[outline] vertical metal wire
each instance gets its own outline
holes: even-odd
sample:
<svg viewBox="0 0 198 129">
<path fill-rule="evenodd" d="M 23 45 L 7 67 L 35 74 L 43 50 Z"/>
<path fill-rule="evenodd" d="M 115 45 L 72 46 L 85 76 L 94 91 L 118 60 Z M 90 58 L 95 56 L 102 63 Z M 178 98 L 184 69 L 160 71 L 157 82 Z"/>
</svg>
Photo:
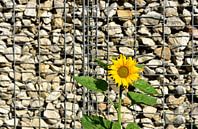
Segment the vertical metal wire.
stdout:
<svg viewBox="0 0 198 129">
<path fill-rule="evenodd" d="M 90 73 L 89 63 L 89 59 L 90 61 L 89 56 L 89 45 L 90 39 L 89 38 L 89 34 L 90 20 L 89 21 L 90 15 L 90 10 L 89 5 L 90 7 L 89 2 L 91 1 L 87 0 L 87 7 L 86 5 L 87 9 L 87 15 L 86 19 L 87 17 L 86 22 L 87 23 L 86 30 L 87 31 L 86 34 L 87 32 L 86 38 L 87 36 L 86 41 L 87 55 L 87 73 L 88 77 L 90 75 L 89 71 Z M 89 110 L 91 107 L 90 103 L 91 105 L 90 98 L 89 98 L 91 94 L 90 92 L 92 92 L 88 90 L 88 94 L 87 105 L 88 112 L 87 110 L 88 116 L 90 114 L 90 110 Z"/>
<path fill-rule="evenodd" d="M 16 64 L 15 53 L 16 55 L 15 50 L 15 40 L 16 34 L 15 36 L 16 31 L 16 27 L 15 22 L 16 24 L 16 18 L 15 5 L 15 1 L 14 0 L 12 1 L 13 3 L 13 11 L 12 15 L 13 27 L 12 37 L 13 35 L 12 39 L 13 37 L 13 68 L 14 80 L 13 84 L 14 82 L 14 90 L 13 95 L 14 97 L 12 101 L 13 101 L 14 111 L 14 129 L 16 129 L 17 125 L 16 120 L 17 116 L 16 118 L 16 104 L 15 106 L 16 100 Z"/>
<path fill-rule="evenodd" d="M 195 68 L 194 67 L 193 63 L 194 53 L 194 31 L 192 30 L 192 34 L 191 35 L 192 39 L 191 46 L 192 44 L 192 48 L 191 63 L 191 69 Z M 194 0 L 191 0 L 191 10 L 192 8 L 191 16 L 191 20 L 192 18 L 191 23 L 193 28 L 192 29 L 194 29 L 194 25 L 195 27 L 194 22 L 195 22 L 194 17 L 195 16 L 194 13 Z M 195 93 L 193 88 L 194 88 L 193 84 L 191 82 L 191 103 L 194 103 L 194 95 Z M 191 129 L 193 129 L 194 123 L 192 120 L 190 125 L 191 127 Z M 194 77 L 193 72 L 191 72 L 191 77 L 193 83 L 193 79 Z M 190 115 L 192 118 L 192 106 L 191 109 L 191 115 Z"/>
<path fill-rule="evenodd" d="M 107 64 L 109 64 L 109 32 L 108 34 L 109 30 L 109 15 L 108 17 L 109 13 L 109 10 L 107 9 L 107 38 L 106 36 L 107 40 L 106 38 L 107 46 Z M 110 0 L 107 0 L 108 7 L 105 8 L 108 8 L 110 5 Z M 108 69 L 107 71 L 106 79 L 108 82 Z M 108 99 L 107 103 L 107 107 L 109 107 L 110 103 Z M 107 111 L 107 115 L 108 117 L 110 113 L 108 109 Z M 110 87 L 108 83 L 108 91 L 110 91 Z M 107 98 L 109 98 L 109 92 L 107 92 Z"/>
<path fill-rule="evenodd" d="M 93 34 L 95 34 L 95 37 L 92 38 L 94 38 L 96 43 L 95 44 L 95 51 L 94 60 L 97 59 L 98 50 L 97 46 L 98 48 L 98 0 L 96 0 L 94 4 L 95 4 L 96 15 L 95 13 L 96 16 L 94 17 L 96 18 L 95 21 L 96 27 L 94 29 L 97 31 Z M 98 111 L 98 106 L 96 106 L 96 114 Z M 97 77 L 97 72 L 95 76 Z M 97 103 L 97 102 L 96 101 L 96 103 Z"/>
<path fill-rule="evenodd" d="M 134 15 L 135 19 L 135 24 L 134 37 L 134 48 L 133 46 L 134 50 L 134 57 L 136 60 L 135 56 L 136 58 L 136 53 L 137 47 L 136 49 L 137 37 L 137 29 L 138 31 L 137 24 L 138 18 L 137 14 L 138 10 L 137 12 L 137 5 L 135 0 L 134 4 L 135 3 L 134 9 L 135 9 Z M 135 110 L 133 111 L 136 111 L 134 113 L 136 114 L 133 114 L 134 120 L 135 123 L 136 115 L 139 113 Z M 133 108 L 135 109 L 135 107 L 133 104 Z M 133 20 L 133 19 L 132 18 L 132 20 Z"/>
<path fill-rule="evenodd" d="M 38 67 L 38 86 L 39 84 L 38 91 L 39 89 L 38 94 L 39 106 L 41 105 L 40 95 L 40 91 L 41 77 L 41 69 L 40 71 L 41 63 L 41 59 L 40 61 L 41 57 L 41 55 L 40 44 L 41 46 L 40 41 L 40 28 L 41 30 L 40 23 L 38 26 L 38 31 L 37 29 L 38 33 L 38 64 L 39 62 Z M 40 0 L 38 0 L 38 3 L 36 7 L 37 11 L 37 13 L 38 23 L 42 22 L 41 21 L 39 14 L 38 16 L 38 11 L 42 10 L 41 9 L 41 5 L 39 4 L 41 4 Z M 39 114 L 38 118 L 39 116 L 39 129 L 41 128 L 41 114 L 42 110 L 41 112 L 41 107 L 39 107 Z"/>
<path fill-rule="evenodd" d="M 73 63 L 72 61 L 73 65 L 73 78 L 75 75 L 75 55 L 76 57 L 75 49 L 76 41 L 75 40 L 76 36 L 80 36 L 75 34 L 77 33 L 75 32 L 76 28 L 75 24 L 73 24 L 74 33 L 73 36 L 74 34 L 74 39 L 72 44 L 73 52 L 73 61 L 72 59 Z M 75 91 L 73 91 L 74 96 L 73 100 L 74 98 L 74 104 L 73 102 L 72 109 L 74 111 L 72 111 L 74 115 L 73 122 L 74 129 L 76 128 L 75 125 L 76 116 L 75 107 L 75 101 L 76 103 L 75 97 L 76 99 L 75 95 Z M 73 15 L 74 13 L 73 18 L 75 21 L 75 14 L 76 6 L 75 8 L 76 4 L 76 0 L 72 1 L 74 2 L 73 11 Z M 74 79 L 72 79 L 72 80 L 75 85 Z"/>
<path fill-rule="evenodd" d="M 82 63 L 83 67 L 82 65 L 83 69 L 83 75 L 85 75 L 85 70 L 86 64 L 85 60 L 86 62 L 85 57 L 85 53 L 86 49 L 85 46 L 86 48 L 85 39 L 85 31 L 86 33 L 85 26 L 85 8 L 86 10 L 85 4 L 85 0 L 83 0 L 82 12 L 83 20 L 82 19 L 83 23 L 82 25 L 83 31 L 82 37 L 83 45 L 83 56 L 82 54 L 83 58 L 83 65 Z M 83 101 L 83 108 L 82 113 L 85 114 L 86 113 L 85 108 L 86 110 L 86 103 L 87 102 Z M 83 96 L 82 97 L 84 101 L 85 99 L 85 87 L 83 87 Z"/>
<path fill-rule="evenodd" d="M 164 76 L 165 78 L 165 71 L 166 73 L 165 68 L 165 62 L 164 58 L 162 58 L 163 74 L 163 79 L 162 83 L 163 81 L 162 88 L 162 98 L 163 96 L 162 103 L 162 115 L 163 129 L 165 129 L 166 123 L 166 118 L 165 120 L 166 115 L 165 108 L 164 109 L 165 105 L 165 96 L 164 92 L 165 86 L 165 81 Z M 165 48 L 165 35 L 166 37 L 165 33 L 166 19 L 165 11 L 166 7 L 167 0 L 164 0 L 163 3 L 163 16 L 162 20 L 163 18 L 162 25 L 162 33 L 163 31 L 162 35 L 162 39 L 163 45 L 161 46 L 163 46 L 162 50 Z M 165 57 L 165 53 L 166 52 L 162 51 L 162 56 L 163 57 Z"/>
<path fill-rule="evenodd" d="M 66 4 L 67 0 L 64 0 L 64 28 L 63 26 L 64 32 L 64 87 L 65 85 L 64 92 L 64 98 L 65 96 L 64 101 L 64 129 L 66 129 L 67 125 L 67 113 L 66 115 L 67 110 L 67 106 L 66 102 L 68 101 L 66 101 L 67 95 L 67 88 L 66 90 L 67 86 L 66 87 L 67 81 L 66 82 L 67 73 L 66 69 L 67 65 L 67 52 L 66 54 L 67 42 L 66 44 L 67 37 L 66 30 L 67 24 L 66 17 L 67 19 L 66 10 Z"/>
</svg>

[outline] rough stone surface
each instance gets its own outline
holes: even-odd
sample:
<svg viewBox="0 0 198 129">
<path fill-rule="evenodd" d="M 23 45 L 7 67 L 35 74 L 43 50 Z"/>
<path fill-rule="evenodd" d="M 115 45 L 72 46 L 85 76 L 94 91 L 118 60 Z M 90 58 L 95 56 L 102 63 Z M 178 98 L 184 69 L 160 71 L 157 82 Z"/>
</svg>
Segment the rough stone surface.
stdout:
<svg viewBox="0 0 198 129">
<path fill-rule="evenodd" d="M 14 127 L 15 112 L 16 114 L 15 124 L 17 128 L 28 129 L 37 129 L 41 125 L 41 129 L 68 128 L 82 128 L 80 120 L 84 113 L 95 114 L 117 121 L 117 116 L 116 109 L 110 101 L 117 102 L 118 94 L 118 89 L 113 80 L 107 77 L 108 71 L 98 66 L 94 59 L 99 58 L 102 62 L 111 64 L 111 59 L 116 58 L 120 53 L 131 57 L 144 66 L 144 70 L 141 74 L 141 78 L 146 80 L 160 93 L 156 96 L 158 105 L 148 106 L 138 103 L 134 104 L 127 96 L 127 90 L 141 92 L 138 88 L 131 86 L 124 91 L 122 105 L 123 118 L 122 121 L 125 129 L 128 123 L 136 121 L 140 125 L 142 129 L 188 129 L 191 124 L 195 124 L 194 128 L 198 128 L 198 119 L 197 115 L 198 107 L 197 99 L 198 93 L 198 26 L 198 2 L 195 0 L 168 0 L 164 1 L 150 0 L 112 0 L 114 1 L 101 0 L 97 2 L 92 0 L 85 1 L 85 8 L 82 0 L 71 1 L 55 0 L 22 0 L 1 0 L 0 3 L 0 109 L 0 127 L 10 129 Z M 91 91 L 77 83 L 73 78 L 79 75 L 88 75 L 109 81 L 108 91 L 104 91 L 105 95 L 97 92 Z M 190 96 L 193 96 L 192 101 Z"/>
</svg>

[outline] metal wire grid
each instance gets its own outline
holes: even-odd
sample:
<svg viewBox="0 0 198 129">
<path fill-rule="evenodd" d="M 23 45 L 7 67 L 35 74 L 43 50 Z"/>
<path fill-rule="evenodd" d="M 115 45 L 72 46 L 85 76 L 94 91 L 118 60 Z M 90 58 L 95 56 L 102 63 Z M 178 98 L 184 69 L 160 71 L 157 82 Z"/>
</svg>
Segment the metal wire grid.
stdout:
<svg viewBox="0 0 198 129">
<path fill-rule="evenodd" d="M 74 104 L 72 112 L 73 116 L 73 120 L 68 117 L 67 98 L 68 93 L 67 88 L 68 85 L 71 84 L 75 87 L 77 85 L 71 77 L 68 82 L 67 77 L 69 73 L 73 75 L 81 74 L 85 75 L 102 76 L 92 71 L 95 69 L 95 65 L 93 62 L 95 58 L 105 58 L 109 64 L 109 59 L 112 55 L 111 51 L 111 47 L 109 43 L 111 40 L 108 34 L 105 36 L 106 44 L 102 45 L 98 43 L 98 29 L 99 31 L 98 21 L 101 19 L 106 19 L 107 27 L 108 28 L 109 23 L 112 19 L 107 16 L 102 18 L 97 16 L 97 12 L 99 5 L 97 0 L 95 2 L 87 0 L 88 1 L 83 0 L 81 5 L 83 10 L 82 21 L 83 22 L 82 27 L 83 32 L 82 35 L 77 35 L 74 30 L 73 36 L 73 40 L 72 44 L 67 44 L 67 33 L 68 32 L 64 31 L 63 35 L 64 41 L 62 55 L 64 59 L 62 63 L 64 66 L 62 71 L 57 72 L 57 74 L 61 74 L 62 78 L 61 83 L 64 86 L 62 90 L 56 91 L 61 93 L 63 97 L 64 107 L 64 115 L 60 120 L 65 122 L 63 127 L 52 127 L 55 128 L 78 128 L 76 123 L 79 119 L 76 115 Z M 14 87 L 11 100 L 6 101 L 12 101 L 11 111 L 12 111 L 10 118 L 13 118 L 14 124 L 9 127 L 6 125 L 1 128 L 20 128 L 21 126 L 17 120 L 26 119 L 32 119 L 32 118 L 21 116 L 16 115 L 17 110 L 22 110 L 17 107 L 17 103 L 18 99 L 16 95 L 17 89 L 17 81 L 16 77 L 18 65 L 25 64 L 29 64 L 25 62 L 18 62 L 14 59 L 17 54 L 15 49 L 17 44 L 22 46 L 27 44 L 18 44 L 14 41 L 17 36 L 22 37 L 26 35 L 18 35 L 16 31 L 18 26 L 16 24 L 16 6 L 17 5 L 13 4 L 12 15 L 13 28 L 12 33 L 12 43 L 13 53 L 3 53 L 6 54 L 13 54 L 12 71 L 1 70 L 2 75 L 4 73 L 13 72 L 13 81 Z M 34 44 L 37 50 L 36 55 L 38 62 L 32 64 L 37 66 L 36 76 L 39 78 L 34 82 L 39 88 L 34 90 L 23 89 L 28 92 L 33 92 L 37 93 L 39 97 L 33 98 L 31 100 L 38 100 L 40 107 L 30 108 L 29 107 L 23 110 L 35 110 L 36 117 L 39 119 L 39 123 L 38 127 L 32 124 L 32 127 L 38 128 L 42 128 L 42 120 L 46 120 L 45 119 L 42 114 L 45 109 L 42 104 L 41 95 L 44 91 L 40 89 L 40 85 L 45 82 L 41 79 L 42 74 L 41 69 L 42 64 L 50 65 L 52 62 L 43 61 L 41 57 L 48 55 L 52 55 L 53 59 L 53 53 L 47 53 L 41 48 L 46 45 L 41 45 L 41 37 L 46 35 L 40 35 L 41 25 L 36 26 L 38 32 L 37 34 L 37 44 Z M 96 94 L 90 91 L 86 91 L 86 89 L 81 87 L 76 87 L 80 89 L 72 89 L 71 93 L 75 94 L 74 95 L 73 102 L 78 103 L 76 99 L 76 94 L 77 90 L 82 90 L 82 107 L 80 107 L 83 113 L 87 113 L 89 114 L 96 113 L 100 113 L 97 107 L 96 109 L 92 108 L 99 103 L 97 101 L 93 101 L 89 96 Z M 83 50 L 81 54 L 77 54 L 73 48 L 71 55 L 67 55 L 66 49 L 71 45 L 74 49 L 76 46 L 76 37 L 82 37 L 83 42 L 82 46 Z M 165 118 L 167 114 L 172 115 L 167 113 L 166 112 L 165 105 L 167 105 L 166 100 L 165 102 L 166 95 L 162 94 L 163 105 L 161 105 L 163 116 L 160 124 L 163 124 L 163 129 L 169 124 L 174 124 L 168 122 Z M 164 43 L 160 46 L 165 47 L 165 41 L 167 36 L 164 31 L 166 26 L 166 17 L 163 11 L 163 19 L 161 19 L 162 26 L 163 34 L 162 38 Z M 196 103 L 195 92 L 193 89 L 194 85 L 188 83 L 184 84 L 191 87 L 191 93 L 185 94 L 191 98 L 191 103 Z M 64 23 L 63 30 L 66 30 L 68 27 L 67 21 L 66 4 L 68 1 L 64 0 L 63 8 L 64 12 Z M 137 47 L 128 45 L 135 49 L 135 57 L 139 57 L 139 50 L 146 48 L 144 45 L 140 45 Z M 191 14 L 192 20 L 191 26 L 197 27 L 194 23 L 194 19 L 195 15 L 193 10 L 194 5 L 192 4 L 188 6 L 193 9 L 192 10 Z M 170 74 L 163 71 L 163 74 L 158 74 L 150 75 L 143 74 L 147 77 L 150 76 L 154 76 L 154 77 L 162 75 L 165 76 L 175 76 L 174 74 Z M 186 127 L 190 129 L 195 129 L 193 118 L 192 120 L 186 123 Z M 140 27 L 137 22 L 140 17 L 135 13 L 135 19 L 137 19 L 135 23 L 135 30 L 136 30 Z M 166 86 L 171 84 L 165 83 L 164 77 L 161 85 L 156 85 L 156 87 L 161 87 L 162 89 Z M 101 47 L 106 50 L 106 56 L 100 54 L 99 50 Z M 83 69 L 80 74 L 75 68 L 80 65 L 82 65 Z M 196 57 L 194 49 L 192 49 L 192 55 L 186 55 L 192 58 Z M 133 36 L 136 42 L 139 36 L 136 31 L 135 32 Z M 74 57 L 77 55 L 82 57 L 82 62 L 77 63 L 79 60 Z M 163 64 L 161 66 L 165 68 L 169 66 L 164 60 L 162 60 Z M 143 112 L 134 112 L 134 116 L 135 118 L 139 115 L 143 114 Z M 197 47 L 194 42 L 194 38 L 192 35 L 192 48 L 195 48 Z M 163 10 L 170 6 L 166 5 L 167 0 L 163 1 L 165 6 L 162 6 Z M 184 67 L 190 66 L 192 70 L 195 67 L 192 61 L 192 65 L 181 65 Z M 41 1 L 39 0 L 36 9 L 40 10 Z M 72 24 L 73 30 L 79 29 L 79 26 Z M 25 87 L 30 82 L 35 80 L 30 80 L 27 82 L 22 82 Z M 192 80 L 196 75 L 190 75 L 182 74 L 185 76 L 189 76 Z M 37 16 L 38 23 L 41 23 L 41 17 Z M 95 25 L 91 25 L 91 20 L 95 20 Z M 88 32 L 92 30 L 96 30 L 95 34 Z M 76 9 L 75 5 L 73 9 L 73 14 L 75 14 Z M 67 66 L 73 69 L 73 71 L 68 71 Z M 73 122 L 71 127 L 68 125 L 71 120 Z M 136 3 L 135 5 L 135 12 L 138 11 Z M 72 15 L 72 19 L 76 19 L 76 15 Z M 85 9 L 91 12 L 86 14 Z M 106 114 L 108 115 L 111 113 L 107 110 Z M 24 70 L 28 73 L 33 71 Z M 115 84 L 110 83 L 110 87 Z M 191 111 L 192 111 L 192 107 L 188 107 Z M 53 72 L 46 74 L 55 74 Z M 94 53 L 90 52 L 95 49 Z M 96 10 L 96 14 L 92 13 Z M 68 59 L 72 57 L 72 61 Z M 109 92 L 107 92 L 107 96 L 109 96 Z M 79 2 L 74 0 L 74 3 Z M 108 0 L 107 3 L 112 3 Z M 109 105 L 108 101 L 105 102 Z M 117 44 L 116 47 L 120 47 Z M 46 91 L 49 93 L 52 91 Z M 3 36 L 8 36 L 6 35 L 0 35 Z M 109 79 L 106 77 L 107 81 Z M 174 58 L 174 55 L 171 57 Z M 164 55 L 167 53 L 163 53 Z M 4 117 L 3 115 L 0 117 Z M 53 104 L 56 105 L 56 103 Z"/>
</svg>

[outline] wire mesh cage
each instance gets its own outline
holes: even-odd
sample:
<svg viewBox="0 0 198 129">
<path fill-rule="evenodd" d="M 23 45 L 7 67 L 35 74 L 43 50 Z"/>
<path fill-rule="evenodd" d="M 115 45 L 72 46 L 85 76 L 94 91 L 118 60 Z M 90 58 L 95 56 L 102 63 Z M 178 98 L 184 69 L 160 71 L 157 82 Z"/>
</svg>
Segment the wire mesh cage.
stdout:
<svg viewBox="0 0 198 129">
<path fill-rule="evenodd" d="M 111 120 L 116 120 L 116 112 L 113 106 L 109 103 L 109 99 L 115 101 L 118 96 L 117 87 L 107 75 L 107 71 L 97 65 L 94 59 L 99 59 L 106 63 L 111 64 L 111 59 L 121 54 L 132 57 L 145 66 L 142 76 L 146 80 L 157 89 L 160 94 L 158 98 L 158 105 L 154 107 L 136 104 L 131 106 L 131 102 L 125 94 L 123 98 L 122 110 L 123 114 L 123 125 L 125 128 L 127 123 L 135 121 L 144 129 L 198 129 L 198 57 L 198 2 L 195 0 L 93 0 L 0 0 L 0 125 L 1 129 L 53 129 L 57 128 L 66 129 L 73 128 L 78 129 L 82 128 L 80 121 L 82 114 L 99 114 Z M 75 82 L 73 77 L 79 75 L 86 75 L 103 78 L 109 82 L 108 90 L 105 95 L 90 91 Z"/>
</svg>

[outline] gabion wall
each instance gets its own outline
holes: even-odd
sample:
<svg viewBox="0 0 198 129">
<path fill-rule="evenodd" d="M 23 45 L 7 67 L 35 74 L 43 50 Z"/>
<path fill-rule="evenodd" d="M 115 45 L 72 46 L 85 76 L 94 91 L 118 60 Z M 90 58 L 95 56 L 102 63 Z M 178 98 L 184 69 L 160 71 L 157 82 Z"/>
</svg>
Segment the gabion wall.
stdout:
<svg viewBox="0 0 198 129">
<path fill-rule="evenodd" d="M 114 107 L 108 101 L 108 99 L 115 101 L 117 94 L 117 89 L 114 83 L 108 78 L 105 70 L 97 66 L 94 61 L 97 57 L 107 63 L 111 63 L 110 59 L 117 56 L 121 53 L 134 58 L 140 63 L 145 65 L 142 77 L 148 80 L 161 94 L 158 98 L 158 105 L 154 107 L 142 105 L 137 105 L 131 106 L 130 101 L 125 94 L 123 98 L 123 125 L 125 126 L 127 122 L 136 121 L 144 129 L 198 129 L 198 33 L 198 2 L 195 0 L 109 0 L 73 0 L 0 0 L 0 125 L 1 129 L 40 129 L 48 128 L 53 129 L 58 128 L 60 129 L 81 128 L 80 119 L 83 113 L 94 114 L 99 114 L 105 116 L 111 120 L 116 120 L 116 115 Z M 100 77 L 110 81 L 109 90 L 106 97 L 101 94 L 91 92 L 74 82 L 73 75 L 87 75 Z"/>
</svg>

